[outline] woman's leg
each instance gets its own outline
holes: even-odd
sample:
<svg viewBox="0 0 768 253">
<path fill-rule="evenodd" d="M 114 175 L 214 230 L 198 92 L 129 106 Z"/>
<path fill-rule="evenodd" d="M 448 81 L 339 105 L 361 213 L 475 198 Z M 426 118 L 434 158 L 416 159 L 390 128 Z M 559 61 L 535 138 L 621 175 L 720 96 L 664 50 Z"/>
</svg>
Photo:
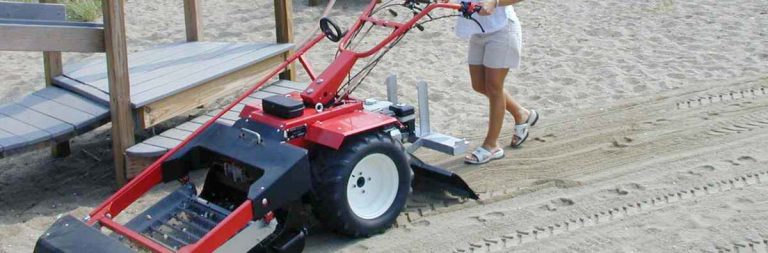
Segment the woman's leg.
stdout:
<svg viewBox="0 0 768 253">
<path fill-rule="evenodd" d="M 503 123 L 505 111 L 507 108 L 508 94 L 507 96 L 504 90 L 504 81 L 508 73 L 509 69 L 485 68 L 485 93 L 489 100 L 489 122 L 487 135 L 482 145 L 488 149 L 494 149 L 498 147 L 498 140 Z M 518 105 L 512 101 L 513 108 Z M 519 112 L 521 110 L 515 110 Z"/>
<path fill-rule="evenodd" d="M 472 87 L 475 91 L 487 97 L 486 90 L 486 67 L 482 65 L 469 65 L 469 70 L 471 79 Z M 505 107 L 508 112 L 513 115 L 515 122 L 523 122 L 527 119 L 529 112 L 518 103 L 504 90 L 505 102 Z"/>
<path fill-rule="evenodd" d="M 477 92 L 485 96 L 488 96 L 486 95 L 485 86 L 485 67 L 482 65 L 469 65 L 469 71 L 471 79 L 472 88 Z"/>
</svg>

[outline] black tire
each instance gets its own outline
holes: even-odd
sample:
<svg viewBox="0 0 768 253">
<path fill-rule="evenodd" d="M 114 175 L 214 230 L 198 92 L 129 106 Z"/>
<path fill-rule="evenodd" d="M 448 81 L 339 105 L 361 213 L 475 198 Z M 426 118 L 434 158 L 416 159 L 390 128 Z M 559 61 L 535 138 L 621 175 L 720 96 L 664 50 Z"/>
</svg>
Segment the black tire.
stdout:
<svg viewBox="0 0 768 253">
<path fill-rule="evenodd" d="M 348 138 L 339 150 L 323 149 L 316 153 L 312 163 L 315 196 L 312 210 L 324 226 L 331 230 L 342 234 L 356 237 L 367 236 L 380 233 L 391 227 L 404 207 L 408 196 L 411 191 L 411 182 L 413 178 L 413 174 L 409 165 L 407 156 L 401 144 L 384 133 L 370 133 Z M 363 158 L 376 153 L 386 155 L 394 163 L 397 170 L 398 180 L 397 192 L 391 205 L 379 217 L 366 219 L 359 216 L 353 211 L 347 197 L 347 188 L 352 171 Z"/>
</svg>

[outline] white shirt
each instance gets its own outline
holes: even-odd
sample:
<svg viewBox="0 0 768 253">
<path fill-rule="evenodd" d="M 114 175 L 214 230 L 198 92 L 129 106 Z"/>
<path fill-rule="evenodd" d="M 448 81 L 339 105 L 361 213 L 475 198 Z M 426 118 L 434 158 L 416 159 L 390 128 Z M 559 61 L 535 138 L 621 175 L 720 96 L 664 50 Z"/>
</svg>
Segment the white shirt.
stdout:
<svg viewBox="0 0 768 253">
<path fill-rule="evenodd" d="M 471 16 L 476 19 L 482 26 L 486 33 L 491 33 L 507 27 L 510 21 L 514 23 L 519 23 L 519 20 L 512 6 L 498 6 L 492 15 L 486 16 L 482 16 L 477 13 L 475 13 Z M 482 31 L 475 21 L 458 16 L 455 31 L 457 36 L 464 39 L 468 39 L 473 35 L 482 33 Z M 479 0 L 472 0 L 469 2 L 479 2 Z"/>
</svg>

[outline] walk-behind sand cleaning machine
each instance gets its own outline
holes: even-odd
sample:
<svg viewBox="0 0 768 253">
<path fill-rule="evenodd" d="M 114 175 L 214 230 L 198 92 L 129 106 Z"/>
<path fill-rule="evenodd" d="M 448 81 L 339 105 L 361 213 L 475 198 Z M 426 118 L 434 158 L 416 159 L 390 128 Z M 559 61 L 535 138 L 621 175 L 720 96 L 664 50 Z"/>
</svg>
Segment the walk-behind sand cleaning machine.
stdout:
<svg viewBox="0 0 768 253">
<path fill-rule="evenodd" d="M 350 93 L 359 85 L 384 54 L 397 44 L 412 28 L 424 29 L 421 25 L 436 18 L 428 14 L 438 8 L 454 9 L 467 18 L 481 8 L 473 3 L 439 4 L 424 0 L 377 4 L 377 0 L 373 0 L 346 34 L 329 18 L 321 18 L 321 31 L 301 46 L 296 53 L 179 145 L 160 158 L 82 220 L 69 216 L 60 217 L 38 240 L 34 252 L 131 252 L 135 251 L 180 252 L 244 251 L 259 252 L 302 251 L 310 223 L 311 212 L 323 226 L 342 234 L 357 237 L 380 233 L 392 226 L 405 204 L 411 188 L 412 180 L 424 180 L 453 194 L 476 199 L 476 195 L 461 178 L 451 172 L 422 162 L 410 153 L 418 146 L 430 147 L 456 154 L 466 142 L 452 137 L 416 130 L 414 107 L 385 101 L 370 103 L 350 97 Z M 301 62 L 312 82 L 303 92 L 264 98 L 261 104 L 248 104 L 240 114 L 240 119 L 231 125 L 217 122 L 218 118 L 297 59 Z M 182 182 L 180 187 L 125 224 L 120 224 L 112 219 L 156 185 L 172 181 Z M 337 58 L 317 77 L 302 56 L 324 38 L 340 43 Z M 351 45 L 364 29 L 376 26 L 390 28 L 392 32 L 378 44 L 363 52 L 353 51 Z M 374 15 L 383 10 L 396 14 L 392 8 L 408 7 L 414 16 L 403 23 L 379 19 Z M 200 194 L 187 174 L 196 169 L 209 169 Z M 350 74 L 358 59 L 371 57 L 370 62 L 354 75 Z M 406 149 L 403 143 L 412 143 Z"/>
</svg>

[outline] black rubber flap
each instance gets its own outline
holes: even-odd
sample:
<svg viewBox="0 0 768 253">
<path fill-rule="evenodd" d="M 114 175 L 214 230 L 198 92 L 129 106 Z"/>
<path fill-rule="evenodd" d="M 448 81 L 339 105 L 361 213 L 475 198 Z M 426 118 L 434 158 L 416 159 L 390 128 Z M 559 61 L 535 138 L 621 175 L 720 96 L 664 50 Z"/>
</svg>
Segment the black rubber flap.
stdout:
<svg viewBox="0 0 768 253">
<path fill-rule="evenodd" d="M 275 95 L 266 98 L 262 100 L 262 108 L 266 114 L 286 119 L 298 117 L 302 115 L 304 109 L 304 105 L 301 101 L 287 97 L 283 95 Z"/>
<path fill-rule="evenodd" d="M 468 185 L 461 177 L 452 172 L 442 168 L 425 163 L 411 154 L 410 165 L 414 172 L 416 182 L 421 182 L 419 181 L 427 182 L 434 186 L 458 196 L 471 198 L 476 200 L 480 198 Z"/>
<path fill-rule="evenodd" d="M 67 215 L 58 220 L 40 237 L 35 246 L 34 252 L 38 253 L 49 252 L 111 252 L 117 253 L 128 252 L 134 252 L 116 239 L 103 234 L 96 229 L 87 225 L 71 215 Z"/>
</svg>

